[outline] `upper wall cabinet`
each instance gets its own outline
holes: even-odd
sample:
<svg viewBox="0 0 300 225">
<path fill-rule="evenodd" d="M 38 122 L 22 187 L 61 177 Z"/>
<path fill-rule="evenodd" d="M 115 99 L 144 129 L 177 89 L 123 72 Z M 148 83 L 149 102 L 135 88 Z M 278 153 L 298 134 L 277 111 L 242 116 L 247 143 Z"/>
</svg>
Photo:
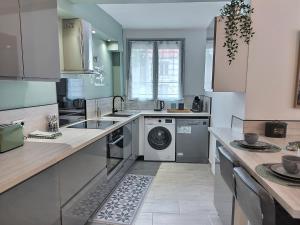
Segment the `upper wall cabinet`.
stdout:
<svg viewBox="0 0 300 225">
<path fill-rule="evenodd" d="M 229 65 L 226 48 L 223 47 L 225 40 L 225 25 L 224 21 L 221 21 L 219 17 L 216 17 L 207 30 L 206 56 L 205 71 L 205 91 L 224 92 L 245 92 L 246 88 L 247 65 L 248 59 L 248 45 L 243 42 L 243 40 L 239 40 L 239 46 L 238 53 L 235 60 Z"/>
<path fill-rule="evenodd" d="M 56 0 L 1 0 L 0 9 L 0 46 L 1 50 L 0 55 L 1 59 L 0 66 L 0 78 L 5 79 L 43 80 L 48 81 L 57 81 L 60 77 L 59 54 L 58 27 L 57 2 Z"/>
<path fill-rule="evenodd" d="M 20 0 L 21 16 L 21 29 L 23 49 L 24 71 L 24 75 L 25 79 L 35 78 L 56 80 L 60 78 L 59 53 L 58 28 L 57 1 L 55 0 Z"/>
<path fill-rule="evenodd" d="M 8 79 L 13 78 L 17 78 L 21 79 L 23 75 L 22 48 L 21 41 L 20 25 L 19 8 L 19 4 L 18 0 L 1 0 L 0 3 L 0 76 Z"/>
</svg>

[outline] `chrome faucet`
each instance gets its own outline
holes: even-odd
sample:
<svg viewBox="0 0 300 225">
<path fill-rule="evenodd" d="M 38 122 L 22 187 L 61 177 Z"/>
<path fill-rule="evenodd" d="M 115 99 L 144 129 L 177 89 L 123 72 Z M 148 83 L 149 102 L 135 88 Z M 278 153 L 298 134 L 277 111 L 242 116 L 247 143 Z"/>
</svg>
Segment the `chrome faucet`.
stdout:
<svg viewBox="0 0 300 225">
<path fill-rule="evenodd" d="M 114 96 L 113 99 L 113 104 L 112 113 L 118 112 L 117 108 L 116 110 L 115 107 L 115 100 L 116 98 L 120 98 L 121 100 L 121 112 L 122 110 L 122 102 L 125 102 L 124 98 L 121 96 Z"/>
</svg>

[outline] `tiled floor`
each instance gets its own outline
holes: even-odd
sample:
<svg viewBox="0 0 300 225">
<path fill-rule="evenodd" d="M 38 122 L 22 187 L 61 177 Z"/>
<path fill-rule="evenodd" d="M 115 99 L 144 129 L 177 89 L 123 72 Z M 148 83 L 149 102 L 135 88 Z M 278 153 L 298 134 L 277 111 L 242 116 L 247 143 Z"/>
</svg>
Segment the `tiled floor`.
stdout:
<svg viewBox="0 0 300 225">
<path fill-rule="evenodd" d="M 138 162 L 130 172 L 145 175 L 156 175 L 137 217 L 134 225 L 222 225 L 213 204 L 213 178 L 208 165 L 194 164 L 158 163 Z"/>
<path fill-rule="evenodd" d="M 222 225 L 213 204 L 213 176 L 210 171 L 209 165 L 195 164 L 164 163 L 154 162 L 148 162 L 138 161 L 129 172 L 130 174 L 148 175 L 155 176 L 155 177 L 135 220 L 134 225 Z M 88 225 L 99 225 L 99 223 L 92 223 Z"/>
</svg>

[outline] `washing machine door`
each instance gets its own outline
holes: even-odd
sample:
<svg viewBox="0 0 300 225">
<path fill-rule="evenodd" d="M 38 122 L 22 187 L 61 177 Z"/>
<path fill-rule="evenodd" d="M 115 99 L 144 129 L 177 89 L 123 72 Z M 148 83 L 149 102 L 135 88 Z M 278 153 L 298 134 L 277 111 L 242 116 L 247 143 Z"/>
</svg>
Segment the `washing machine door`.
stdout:
<svg viewBox="0 0 300 225">
<path fill-rule="evenodd" d="M 148 134 L 148 142 L 151 147 L 156 150 L 163 150 L 167 148 L 168 148 L 172 141 L 172 136 L 170 132 L 167 128 L 160 126 L 159 126 L 150 130 L 150 131 Z"/>
</svg>

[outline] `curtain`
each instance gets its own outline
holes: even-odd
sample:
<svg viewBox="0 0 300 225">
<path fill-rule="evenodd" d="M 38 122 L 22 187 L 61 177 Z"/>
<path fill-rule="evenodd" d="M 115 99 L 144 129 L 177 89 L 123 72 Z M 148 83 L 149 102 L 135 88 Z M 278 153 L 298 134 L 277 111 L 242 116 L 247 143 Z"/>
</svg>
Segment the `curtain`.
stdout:
<svg viewBox="0 0 300 225">
<path fill-rule="evenodd" d="M 159 41 L 158 44 L 158 94 L 157 98 L 164 100 L 177 100 L 182 98 L 182 75 L 181 77 L 182 67 L 181 63 L 182 59 L 182 50 L 181 41 Z"/>
<path fill-rule="evenodd" d="M 183 41 L 129 41 L 129 74 L 128 91 L 129 99 L 148 100 L 160 99 L 161 100 L 177 100 L 182 99 L 183 87 L 182 77 L 183 47 Z"/>
<path fill-rule="evenodd" d="M 153 73 L 154 43 L 147 41 L 131 41 L 130 44 L 130 60 L 129 67 L 130 65 L 129 78 L 129 98 L 131 99 L 148 100 L 153 99 L 153 82 L 154 80 Z"/>
</svg>

